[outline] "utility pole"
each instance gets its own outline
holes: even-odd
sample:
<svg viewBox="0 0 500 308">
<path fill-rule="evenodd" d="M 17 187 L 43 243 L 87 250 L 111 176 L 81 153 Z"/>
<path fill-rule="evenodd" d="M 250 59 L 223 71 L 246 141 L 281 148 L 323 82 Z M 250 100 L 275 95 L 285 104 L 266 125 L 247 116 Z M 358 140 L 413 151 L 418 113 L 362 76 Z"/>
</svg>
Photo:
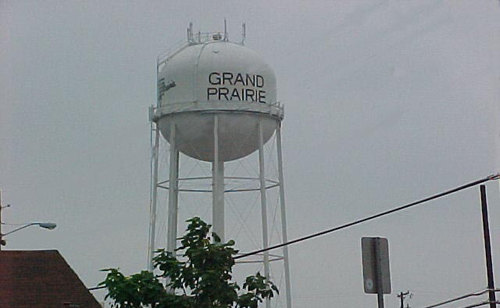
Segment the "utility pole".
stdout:
<svg viewBox="0 0 500 308">
<path fill-rule="evenodd" d="M 2 246 L 6 245 L 6 243 L 4 239 L 3 240 L 2 225 L 3 225 L 2 218 L 1 213 L 2 215 L 2 210 L 5 208 L 10 207 L 10 204 L 8 204 L 4 206 L 2 203 L 2 199 L 1 190 L 0 191 L 0 250 L 2 250 Z"/>
<path fill-rule="evenodd" d="M 0 192 L 0 250 L 4 243 L 2 236 L 2 229 L 1 231 L 2 223 L 1 215 L 2 209 L 2 202 L 1 189 Z"/>
<path fill-rule="evenodd" d="M 493 270 L 492 258 L 490 238 L 490 234 L 488 216 L 487 202 L 486 185 L 480 185 L 481 207 L 482 211 L 483 233 L 485 252 L 486 264 L 489 299 L 490 308 L 496 308 L 496 297 L 494 289 L 495 289 Z"/>
<path fill-rule="evenodd" d="M 0 251 L 3 245 L 5 245 L 5 242 L 2 237 L 3 236 L 2 231 L 2 220 L 1 215 L 3 207 L 2 202 L 1 189 L 0 191 Z"/>
<path fill-rule="evenodd" d="M 404 301 L 407 296 L 411 298 L 413 294 L 408 291 L 404 292 L 400 292 L 397 296 L 399 299 L 400 297 L 400 308 L 405 308 L 404 305 Z M 406 308 L 409 308 L 409 304 L 407 304 Z"/>
</svg>

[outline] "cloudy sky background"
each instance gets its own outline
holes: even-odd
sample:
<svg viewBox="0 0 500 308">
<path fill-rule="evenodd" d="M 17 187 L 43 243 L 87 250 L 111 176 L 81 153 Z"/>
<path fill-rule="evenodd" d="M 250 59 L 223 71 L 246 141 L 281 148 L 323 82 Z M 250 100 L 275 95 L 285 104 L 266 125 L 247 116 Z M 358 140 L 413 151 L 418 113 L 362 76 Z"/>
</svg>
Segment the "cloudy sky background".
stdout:
<svg viewBox="0 0 500 308">
<path fill-rule="evenodd" d="M 166 1 L 0 1 L 0 184 L 4 202 L 13 205 L 2 213 L 4 233 L 22 222 L 53 221 L 59 225 L 52 233 L 31 228 L 9 236 L 7 249 L 58 249 L 89 288 L 105 278 L 100 269 L 113 266 L 129 273 L 145 268 L 149 212 L 149 126 L 146 109 L 156 101 L 155 63 L 157 55 L 185 39 L 186 28 L 192 20 L 195 31 L 223 31 L 223 19 L 227 18 L 230 38 L 239 39 L 241 22 L 247 22 L 247 46 L 259 52 L 277 72 L 279 100 L 286 105 L 283 133 L 289 238 L 295 238 L 395 207 L 494 173 L 498 168 L 500 129 L 500 4 L 496 1 Z M 393 294 L 386 297 L 387 307 L 398 307 L 397 291 L 413 291 L 412 307 L 420 307 L 486 287 L 478 189 L 470 189 L 424 206 L 290 247 L 294 307 L 375 307 L 376 297 L 363 294 L 359 240 L 363 236 L 387 236 L 390 245 Z M 500 265 L 500 202 L 497 182 L 488 184 L 494 265 Z"/>
</svg>

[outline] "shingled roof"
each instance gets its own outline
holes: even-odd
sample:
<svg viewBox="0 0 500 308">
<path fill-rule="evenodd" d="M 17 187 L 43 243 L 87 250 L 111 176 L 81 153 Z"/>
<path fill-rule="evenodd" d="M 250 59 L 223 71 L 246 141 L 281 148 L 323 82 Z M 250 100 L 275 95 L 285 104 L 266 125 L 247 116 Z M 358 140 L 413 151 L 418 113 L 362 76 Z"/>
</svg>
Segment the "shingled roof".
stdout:
<svg viewBox="0 0 500 308">
<path fill-rule="evenodd" d="M 42 251 L 0 251 L 0 307 L 5 308 L 42 307 L 46 308 L 49 307 L 59 308 L 57 307 L 101 308 L 101 305 L 95 299 L 61 255 L 55 250 L 46 250 Z"/>
</svg>

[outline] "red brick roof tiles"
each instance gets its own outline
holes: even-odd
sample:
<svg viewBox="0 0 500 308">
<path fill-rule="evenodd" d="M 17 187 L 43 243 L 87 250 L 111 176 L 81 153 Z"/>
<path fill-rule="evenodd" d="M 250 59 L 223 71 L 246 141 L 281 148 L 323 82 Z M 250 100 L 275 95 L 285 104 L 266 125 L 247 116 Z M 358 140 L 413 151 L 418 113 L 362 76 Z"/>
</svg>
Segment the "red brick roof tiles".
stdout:
<svg viewBox="0 0 500 308">
<path fill-rule="evenodd" d="M 47 250 L 45 251 L 0 251 L 0 307 L 5 308 L 38 308 L 78 307 L 81 308 L 101 308 L 99 304 L 57 250 Z"/>
</svg>

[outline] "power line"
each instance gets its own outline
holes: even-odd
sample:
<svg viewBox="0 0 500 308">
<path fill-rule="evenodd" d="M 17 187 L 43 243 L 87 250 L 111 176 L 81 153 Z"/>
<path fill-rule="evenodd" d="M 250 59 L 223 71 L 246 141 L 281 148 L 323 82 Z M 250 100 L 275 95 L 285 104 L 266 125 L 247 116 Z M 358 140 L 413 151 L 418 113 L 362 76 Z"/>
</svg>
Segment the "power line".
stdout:
<svg viewBox="0 0 500 308">
<path fill-rule="evenodd" d="M 481 184 L 492 180 L 496 180 L 500 178 L 500 174 L 497 173 L 486 177 L 463 185 L 428 197 L 411 203 L 407 204 L 364 218 L 329 229 L 280 244 L 257 250 L 234 257 L 234 259 L 239 259 L 271 250 L 279 248 L 314 238 L 331 233 L 357 225 L 369 221 L 400 211 L 413 207 L 432 200 L 437 199 L 456 192 Z"/>
<path fill-rule="evenodd" d="M 483 302 L 478 304 L 475 304 L 468 306 L 462 308 L 471 308 L 483 306 L 487 305 L 491 305 L 492 303 L 496 304 L 500 304 L 500 302 L 498 301 L 492 302 L 488 300 L 488 301 Z"/>
<path fill-rule="evenodd" d="M 500 289 L 484 289 L 484 290 L 467 294 L 454 298 L 429 306 L 423 307 L 426 308 L 432 308 L 441 306 L 472 297 L 477 297 L 485 294 L 491 292 L 489 291 L 498 292 L 500 291 Z M 467 308 L 478 307 L 486 305 L 491 303 L 492 302 L 488 300 L 488 301 L 483 302 L 464 307 L 462 308 Z"/>
<path fill-rule="evenodd" d="M 425 308 L 432 308 L 441 306 L 447 304 L 452 303 L 457 301 L 466 299 L 470 297 L 475 297 L 480 296 L 489 292 L 488 288 L 484 290 L 467 294 L 454 298 L 446 300 L 442 302 L 428 306 L 424 307 Z"/>
</svg>

